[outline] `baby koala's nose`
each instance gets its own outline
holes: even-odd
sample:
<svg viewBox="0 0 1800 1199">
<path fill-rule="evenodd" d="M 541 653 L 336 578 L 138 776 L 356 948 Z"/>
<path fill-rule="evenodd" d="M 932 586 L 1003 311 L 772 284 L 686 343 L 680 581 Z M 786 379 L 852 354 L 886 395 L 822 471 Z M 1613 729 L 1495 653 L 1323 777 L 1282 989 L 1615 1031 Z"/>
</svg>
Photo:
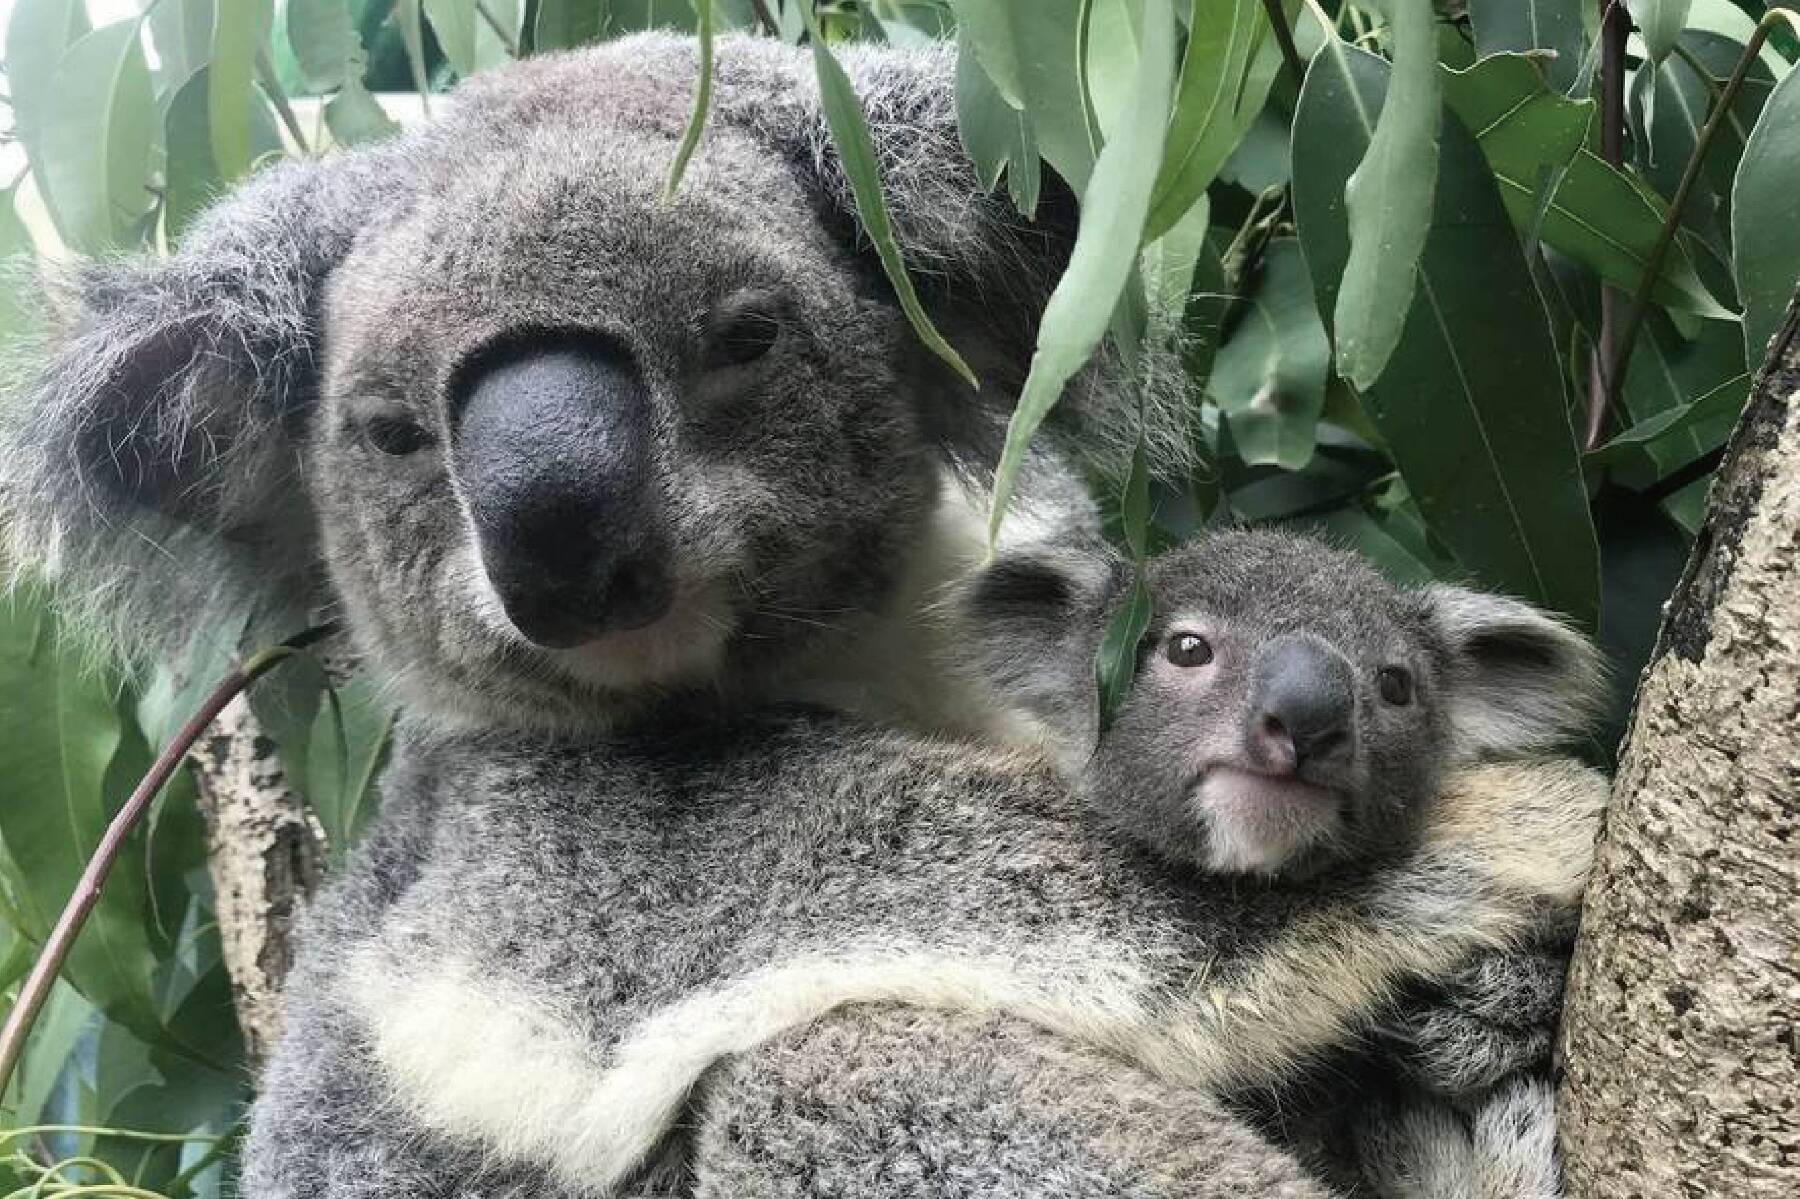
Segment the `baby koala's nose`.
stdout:
<svg viewBox="0 0 1800 1199">
<path fill-rule="evenodd" d="M 1349 668 L 1342 658 L 1317 641 L 1303 635 L 1284 635 L 1272 643 L 1258 664 L 1247 738 L 1251 755 L 1265 770 L 1288 775 L 1348 744 L 1354 716 L 1354 696 Z"/>
</svg>

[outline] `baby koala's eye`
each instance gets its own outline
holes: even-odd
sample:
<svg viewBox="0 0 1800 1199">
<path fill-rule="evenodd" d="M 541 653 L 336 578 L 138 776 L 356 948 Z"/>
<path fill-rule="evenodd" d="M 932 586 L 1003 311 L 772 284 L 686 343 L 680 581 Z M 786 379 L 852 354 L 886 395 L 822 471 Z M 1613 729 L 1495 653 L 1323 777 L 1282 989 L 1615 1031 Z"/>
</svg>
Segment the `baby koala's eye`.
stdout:
<svg viewBox="0 0 1800 1199">
<path fill-rule="evenodd" d="M 1391 705 L 1404 706 L 1412 701 L 1413 683 L 1411 674 L 1405 668 L 1390 666 L 1381 668 L 1377 674 L 1377 687 L 1382 699 Z"/>
<path fill-rule="evenodd" d="M 1214 659 L 1213 649 L 1206 639 L 1194 633 L 1178 633 L 1170 638 L 1166 647 L 1166 656 L 1169 662 L 1179 667 L 1189 668 L 1207 665 Z"/>
<path fill-rule="evenodd" d="M 423 426 L 408 418 L 396 416 L 377 416 L 367 421 L 363 428 L 364 437 L 372 447 L 382 454 L 398 457 L 410 455 L 432 444 L 433 438 Z"/>
</svg>

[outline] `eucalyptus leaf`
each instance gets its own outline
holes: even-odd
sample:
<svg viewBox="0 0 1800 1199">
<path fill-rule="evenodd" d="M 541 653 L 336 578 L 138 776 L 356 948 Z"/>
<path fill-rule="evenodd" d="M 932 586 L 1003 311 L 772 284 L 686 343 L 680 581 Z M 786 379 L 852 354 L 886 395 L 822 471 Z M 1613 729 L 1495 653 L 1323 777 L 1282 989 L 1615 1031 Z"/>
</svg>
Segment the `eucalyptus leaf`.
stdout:
<svg viewBox="0 0 1800 1199">
<path fill-rule="evenodd" d="M 1231 425 L 1232 435 L 1242 460 L 1249 465 L 1277 465 L 1289 470 L 1301 470 L 1313 456 L 1318 419 L 1323 409 L 1331 348 L 1315 305 L 1315 294 L 1298 242 L 1291 237 L 1271 240 L 1265 255 L 1263 269 L 1243 319 L 1215 357 L 1207 389 Z"/>
<path fill-rule="evenodd" d="M 1444 100 L 1474 137 L 1502 185 L 1502 195 L 1517 225 L 1532 213 L 1530 196 L 1539 171 L 1564 168 L 1583 145 L 1596 108 L 1591 100 L 1570 100 L 1550 86 L 1543 72 L 1545 60 L 1537 55 L 1506 53 L 1485 56 L 1466 70 L 1444 72 Z"/>
<path fill-rule="evenodd" d="M 1800 238 L 1795 237 L 1797 202 L 1800 196 L 1800 114 L 1800 72 L 1791 72 L 1774 88 L 1744 148 L 1733 187 L 1731 214 L 1732 254 L 1739 298 L 1744 305 L 1743 330 L 1747 363 L 1759 364 L 1776 333 L 1800 275 Z"/>
<path fill-rule="evenodd" d="M 1088 0 L 950 0 L 958 21 L 958 37 L 972 50 L 991 81 L 1010 106 L 1026 115 L 1042 156 L 1074 190 L 1084 188 L 1097 151 L 1085 108 L 1081 71 L 1080 18 Z"/>
<path fill-rule="evenodd" d="M 1437 577 L 1429 564 L 1418 557 L 1384 524 L 1359 507 L 1346 507 L 1304 524 L 1315 533 L 1333 543 L 1353 549 L 1374 566 L 1394 585 L 1400 587 L 1417 587 L 1431 584 Z"/>
<path fill-rule="evenodd" d="M 602 0 L 539 0 L 534 21 L 532 45 L 535 52 L 572 48 L 600 40 L 605 26 L 605 12 Z"/>
<path fill-rule="evenodd" d="M 210 66 L 200 66 L 170 99 L 164 119 L 164 138 L 167 162 L 163 206 L 164 228 L 171 242 L 177 241 L 193 219 L 229 187 L 213 157 L 210 121 Z M 251 151 L 254 158 L 281 153 L 281 141 L 266 106 L 259 101 L 250 108 Z"/>
<path fill-rule="evenodd" d="M 1139 646 L 1148 628 L 1152 614 L 1152 602 L 1141 564 L 1134 572 L 1133 579 L 1123 600 L 1109 616 L 1103 632 L 1096 663 L 1100 729 L 1103 734 L 1109 727 L 1131 685 L 1135 672 Z"/>
<path fill-rule="evenodd" d="M 1538 218 L 1541 171 L 1554 171 L 1559 181 L 1537 226 L 1544 243 L 1585 264 L 1620 289 L 1635 291 L 1642 279 L 1668 207 L 1644 181 L 1604 161 L 1581 141 L 1591 124 L 1592 102 L 1569 100 L 1549 87 L 1530 56 L 1506 54 L 1485 58 L 1466 71 L 1444 73 L 1444 99 L 1478 141 L 1499 186 L 1502 200 L 1516 227 L 1531 228 Z M 1669 252 L 1651 294 L 1661 304 L 1710 319 L 1733 320 L 1736 316 L 1711 294 L 1700 279 L 1686 250 L 1678 242 Z"/>
<path fill-rule="evenodd" d="M 132 20 L 101 27 L 78 40 L 60 57 L 50 87 L 59 99 L 43 113 L 38 157 L 34 163 L 61 235 L 72 248 L 94 255 L 128 244 L 130 232 L 151 206 L 150 177 L 156 140 L 156 109 L 150 76 L 141 45 L 139 21 Z"/>
<path fill-rule="evenodd" d="M 451 69 L 460 77 L 466 78 L 475 73 L 476 67 L 475 33 L 478 19 L 474 0 L 423 0 L 423 12 Z"/>
<path fill-rule="evenodd" d="M 73 986 L 59 979 L 53 985 L 26 1044 L 19 1064 L 0 1101 L 6 1113 L 2 1123 L 16 1127 L 45 1121 L 46 1109 L 54 1089 L 78 1043 L 97 1018 L 96 1009 Z"/>
<path fill-rule="evenodd" d="M 1567 95 L 1579 90 L 1580 70 L 1587 49 L 1583 11 L 1592 7 L 1589 0 L 1469 0 L 1468 10 L 1478 54 L 1483 57 L 1506 52 L 1545 51 L 1544 71 L 1557 91 Z"/>
<path fill-rule="evenodd" d="M 1632 82 L 1634 93 L 1654 87 L 1655 105 L 1645 107 L 1649 152 L 1643 155 L 1646 178 L 1662 195 L 1674 195 L 1712 109 L 1720 81 L 1731 74 L 1742 48 L 1721 35 L 1690 30 L 1682 34 L 1677 43 L 1688 54 L 1672 59 L 1656 72 L 1639 71 Z M 1727 254 L 1730 198 L 1736 171 L 1747 141 L 1774 86 L 1774 79 L 1760 61 L 1752 63 L 1725 119 L 1717 127 L 1681 216 L 1682 227 Z"/>
<path fill-rule="evenodd" d="M 1757 22 L 1731 0 L 1693 0 L 1687 23 L 1689 31 L 1703 31 L 1728 38 L 1741 47 L 1749 44 L 1756 32 Z M 1765 40 L 1759 49 L 1759 60 L 1774 80 L 1784 79 L 1794 66 L 1774 46 Z"/>
<path fill-rule="evenodd" d="M 1101 344 L 1125 287 L 1133 276 L 1161 157 L 1163 129 L 1160 121 L 1126 123 L 1116 138 L 1103 147 L 1082 197 L 1081 219 L 1068 267 L 1046 304 L 1030 369 L 1010 422 L 995 480 L 988 536 L 995 538 L 1031 439 L 1068 382 Z M 1166 113 L 1174 86 L 1173 15 L 1168 0 L 1145 0 L 1144 39 L 1133 85 L 1132 110 L 1147 113 Z"/>
<path fill-rule="evenodd" d="M 185 83 L 211 60 L 212 52 L 215 0 L 162 0 L 146 9 L 146 18 L 159 63 L 156 71 L 159 93 L 166 96 Z"/>
<path fill-rule="evenodd" d="M 345 0 L 288 0 L 285 17 L 288 39 L 300 69 L 311 87 L 324 91 L 331 91 L 343 86 L 348 80 L 348 66 L 361 54 L 361 45 Z"/>
<path fill-rule="evenodd" d="M 401 128 L 385 111 L 359 78 L 351 77 L 325 105 L 324 118 L 333 139 L 341 146 L 350 146 L 391 136 Z"/>
<path fill-rule="evenodd" d="M 35 940 L 43 937 L 63 907 L 135 776 L 127 777 L 143 757 L 141 736 L 132 743 L 122 723 L 117 687 L 85 667 L 75 649 L 60 646 L 39 592 L 25 589 L 0 606 L 0 726 L 8 734 L 0 740 L 0 831 L 18 873 L 14 880 L 20 912 Z M 67 959 L 64 974 L 97 1008 L 149 1038 L 160 1030 L 151 983 L 157 962 L 151 941 L 142 829 L 130 837 Z"/>
<path fill-rule="evenodd" d="M 6 26 L 6 89 L 11 105 L 14 127 L 28 148 L 36 149 L 43 120 L 68 99 L 54 87 L 54 74 L 65 51 L 90 31 L 84 0 L 16 0 Z"/>
<path fill-rule="evenodd" d="M 526 0 L 476 0 L 475 47 L 474 70 L 478 72 L 501 67 L 518 56 L 524 22 Z"/>
<path fill-rule="evenodd" d="M 1344 185 L 1350 247 L 1335 301 L 1333 332 L 1338 372 L 1355 387 L 1368 388 L 1380 376 L 1399 342 L 1417 283 L 1418 264 L 1430 226 L 1437 171 L 1441 81 L 1436 62 L 1435 21 L 1430 0 L 1388 0 L 1394 52 L 1393 81 L 1363 158 Z M 1340 73 L 1349 50 L 1342 42 L 1332 42 L 1321 57 Z M 1366 122 L 1359 96 L 1353 91 L 1344 97 Z"/>
<path fill-rule="evenodd" d="M 1706 323 L 1691 338 L 1680 334 L 1664 314 L 1652 310 L 1629 363 L 1621 398 L 1632 422 L 1647 422 L 1672 410 L 1685 409 L 1697 398 L 1724 386 L 1737 387 L 1739 408 L 1749 392 L 1739 330 L 1723 324 Z M 1710 421 L 1702 419 L 1707 410 L 1701 410 L 1647 447 L 1639 461 L 1614 470 L 1614 478 L 1627 486 L 1645 486 L 1722 445 L 1735 422 L 1736 410 Z"/>
<path fill-rule="evenodd" d="M 256 53 L 267 43 L 272 14 L 269 0 L 241 0 L 220 5 L 215 13 L 213 51 L 208 67 L 209 89 L 208 118 L 214 163 L 225 183 L 234 183 L 250 172 L 253 161 L 251 114 L 256 102 L 254 79 Z"/>
<path fill-rule="evenodd" d="M 1454 118 L 1445 117 L 1441 135 L 1441 174 L 1418 280 L 1397 352 L 1384 376 L 1362 398 L 1430 528 L 1486 586 L 1522 596 L 1592 627 L 1600 605 L 1598 554 L 1558 359 L 1545 311 L 1493 181 L 1474 139 Z M 1336 281 L 1350 250 L 1342 187 L 1370 139 L 1388 86 L 1388 64 L 1360 50 L 1318 56 L 1302 91 L 1295 122 L 1294 199 L 1297 227 L 1322 312 L 1337 311 Z"/>
<path fill-rule="evenodd" d="M 394 9 L 394 19 L 400 31 L 415 89 L 420 97 L 422 110 L 428 116 L 430 111 L 430 84 L 424 37 L 423 15 L 421 6 L 422 0 L 397 0 Z"/>
<path fill-rule="evenodd" d="M 955 84 L 959 136 L 984 188 L 994 190 L 1003 174 L 1015 206 L 1027 219 L 1035 212 L 1041 184 L 1041 163 L 1029 118 L 1006 101 L 967 44 L 966 34 L 959 30 L 959 48 Z"/>
<path fill-rule="evenodd" d="M 1647 48 L 1651 65 L 1660 64 L 1673 52 L 1676 41 L 1686 26 L 1691 0 L 1625 0 L 1626 6 Z"/>
<path fill-rule="evenodd" d="M 339 869 L 375 810 L 376 781 L 387 754 L 398 710 L 377 683 L 361 672 L 335 684 L 325 694 L 325 701 L 316 715 L 307 748 L 307 800 L 325 833 L 333 869 Z"/>
<path fill-rule="evenodd" d="M 1585 455 L 1587 464 L 1598 466 L 1613 465 L 1640 453 L 1653 452 L 1658 445 L 1679 439 L 1686 441 L 1694 436 L 1696 429 L 1723 423 L 1729 428 L 1737 419 L 1748 397 L 1750 384 L 1749 373 L 1740 373 L 1697 398 L 1666 409 L 1616 435 L 1606 443 Z"/>
<path fill-rule="evenodd" d="M 1190 31 L 1183 58 L 1162 166 L 1159 171 L 1148 224 L 1148 237 L 1161 236 L 1205 192 L 1262 109 L 1281 61 L 1262 0 L 1193 0 L 1189 16 Z"/>
<path fill-rule="evenodd" d="M 917 337 L 972 387 L 978 386 L 976 377 L 957 351 L 939 334 L 918 298 L 909 275 L 888 214 L 872 139 L 860 104 L 849 79 L 831 51 L 807 7 L 811 48 L 820 91 L 820 102 L 845 175 L 850 184 L 863 231 L 877 251 L 886 276 Z"/>
<path fill-rule="evenodd" d="M 1148 320 L 1154 334 L 1179 331 L 1185 320 L 1191 295 L 1198 279 L 1200 263 L 1206 252 L 1209 229 L 1210 205 L 1207 197 L 1203 197 L 1167 232 L 1144 247 L 1140 261 L 1140 275 L 1144 282 Z"/>
</svg>

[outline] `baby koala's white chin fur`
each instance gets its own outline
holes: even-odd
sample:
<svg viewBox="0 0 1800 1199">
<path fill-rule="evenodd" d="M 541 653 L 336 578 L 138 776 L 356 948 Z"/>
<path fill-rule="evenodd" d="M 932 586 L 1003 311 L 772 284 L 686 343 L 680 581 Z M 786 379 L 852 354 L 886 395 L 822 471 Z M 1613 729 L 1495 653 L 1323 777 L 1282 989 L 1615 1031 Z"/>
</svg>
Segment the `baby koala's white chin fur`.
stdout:
<svg viewBox="0 0 1800 1199">
<path fill-rule="evenodd" d="M 1339 823 L 1339 797 L 1335 792 L 1295 778 L 1269 776 L 1227 766 L 1215 766 L 1207 770 L 1189 800 L 1209 831 L 1207 868 L 1216 872 L 1276 874 L 1303 852 L 1334 834 Z"/>
</svg>

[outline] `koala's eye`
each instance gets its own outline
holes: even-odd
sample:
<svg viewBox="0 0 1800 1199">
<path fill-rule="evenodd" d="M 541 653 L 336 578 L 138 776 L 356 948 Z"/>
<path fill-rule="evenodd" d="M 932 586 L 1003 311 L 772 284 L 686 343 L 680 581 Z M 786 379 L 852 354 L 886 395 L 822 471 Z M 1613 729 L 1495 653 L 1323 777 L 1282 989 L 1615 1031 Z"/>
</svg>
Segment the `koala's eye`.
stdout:
<svg viewBox="0 0 1800 1199">
<path fill-rule="evenodd" d="M 752 295 L 729 300 L 715 316 L 713 327 L 708 337 L 704 365 L 707 370 L 717 370 L 749 364 L 766 355 L 777 342 L 782 331 L 782 321 L 778 302 L 772 296 Z"/>
<path fill-rule="evenodd" d="M 363 435 L 371 446 L 382 454 L 399 457 L 412 454 L 432 444 L 433 438 L 423 426 L 408 418 L 384 415 L 371 418 L 363 425 Z"/>
<path fill-rule="evenodd" d="M 1206 639 L 1196 634 L 1180 633 L 1170 637 L 1166 647 L 1166 658 L 1175 666 L 1187 668 L 1204 666 L 1212 662 L 1214 656 L 1212 647 Z"/>
<path fill-rule="evenodd" d="M 1377 674 L 1377 685 L 1379 693 L 1384 701 L 1395 706 L 1403 706 L 1411 702 L 1413 691 L 1413 680 L 1410 672 L 1400 667 L 1382 667 Z"/>
</svg>

